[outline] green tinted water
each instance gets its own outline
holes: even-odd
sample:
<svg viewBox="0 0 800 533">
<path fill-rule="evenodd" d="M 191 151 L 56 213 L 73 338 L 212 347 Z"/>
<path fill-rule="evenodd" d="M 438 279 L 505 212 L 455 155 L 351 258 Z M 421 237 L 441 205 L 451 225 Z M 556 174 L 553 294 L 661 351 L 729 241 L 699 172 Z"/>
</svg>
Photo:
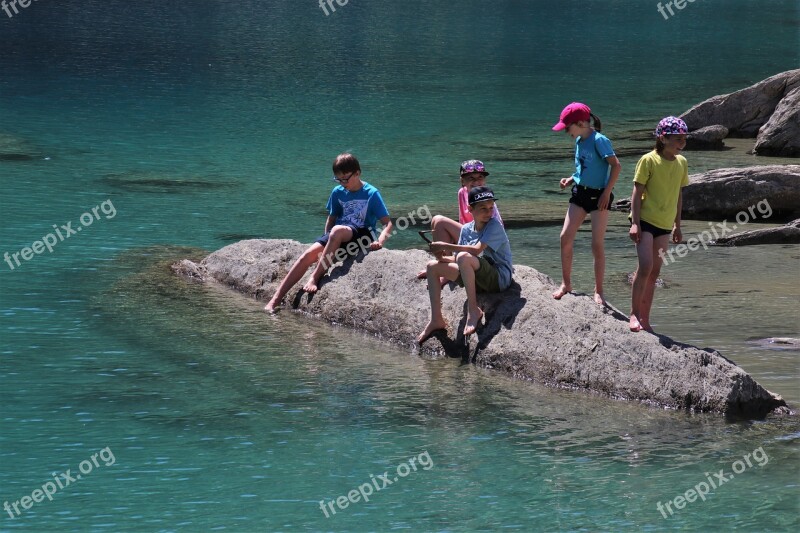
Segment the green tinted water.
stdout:
<svg viewBox="0 0 800 533">
<path fill-rule="evenodd" d="M 730 423 L 715 415 L 689 416 L 521 383 L 450 360 L 426 361 L 366 337 L 287 314 L 273 320 L 235 296 L 211 293 L 173 278 L 165 264 L 251 236 L 311 240 L 322 230 L 332 156 L 352 148 L 396 216 L 427 203 L 434 212 L 455 213 L 456 165 L 466 157 L 480 157 L 491 167 L 491 183 L 520 224 L 509 231 L 516 261 L 559 277 L 558 234 L 567 196 L 557 193 L 557 178 L 571 170 L 569 142 L 548 130 L 566 102 L 585 99 L 603 119 L 625 166 L 617 196 L 626 196 L 635 160 L 647 149 L 640 131 L 708 96 L 740 87 L 798 64 L 798 5 L 793 2 L 696 2 L 666 22 L 649 3 L 463 2 L 446 7 L 426 2 L 352 2 L 326 18 L 314 3 L 138 2 L 135 9 L 121 2 L 36 3 L 2 24 L 0 127 L 13 156 L 1 161 L 3 229 L 0 252 L 17 252 L 48 233 L 111 199 L 116 216 L 101 215 L 82 231 L 12 270 L 0 262 L 2 320 L 0 370 L 0 501 L 15 502 L 108 446 L 116 459 L 13 518 L 1 512 L 0 530 L 267 530 L 628 530 L 697 529 L 794 530 L 798 525 L 798 425 L 794 420 Z M 658 330 L 680 340 L 719 349 L 792 405 L 800 403 L 797 351 L 769 350 L 751 339 L 798 335 L 797 246 L 699 250 L 664 270 L 667 287 L 658 293 L 652 320 Z M 624 310 L 630 290 L 623 280 L 635 265 L 624 216 L 613 214 L 607 243 L 609 300 Z M 426 451 L 434 462 L 328 519 L 319 507 Z M 769 457 L 665 520 L 657 508 L 760 447 Z M 692 170 L 750 163 L 744 144 L 727 153 L 687 153 Z M 588 234 L 582 230 L 576 249 L 576 289 L 592 289 Z M 415 235 L 400 233 L 392 248 L 418 246 Z M 686 230 L 701 231 L 705 222 L 687 223 Z"/>
</svg>

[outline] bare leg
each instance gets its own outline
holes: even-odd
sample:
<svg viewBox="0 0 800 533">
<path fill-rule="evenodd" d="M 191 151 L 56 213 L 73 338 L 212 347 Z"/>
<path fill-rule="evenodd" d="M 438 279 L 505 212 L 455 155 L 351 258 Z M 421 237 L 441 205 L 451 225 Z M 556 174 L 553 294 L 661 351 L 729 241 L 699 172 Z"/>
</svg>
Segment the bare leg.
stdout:
<svg viewBox="0 0 800 533">
<path fill-rule="evenodd" d="M 281 302 L 287 293 L 303 276 L 312 265 L 318 260 L 320 255 L 323 250 L 323 246 L 318 243 L 314 243 L 296 260 L 285 277 L 281 282 L 276 292 L 264 308 L 268 313 L 274 313 L 277 307 Z"/>
<path fill-rule="evenodd" d="M 592 235 L 592 250 L 594 261 L 595 289 L 594 300 L 598 305 L 603 306 L 606 304 L 603 294 L 603 284 L 605 267 L 604 241 L 609 215 L 609 210 L 596 210 L 591 213 Z"/>
<path fill-rule="evenodd" d="M 644 296 L 653 266 L 653 258 L 654 242 L 653 235 L 648 232 L 641 232 L 640 241 L 636 246 L 638 261 L 638 267 L 634 275 L 632 290 L 630 325 L 631 331 L 641 331 L 642 327 L 639 319 L 642 315 L 643 311 Z"/>
<path fill-rule="evenodd" d="M 453 281 L 458 278 L 459 272 L 457 265 L 450 263 L 442 263 L 434 260 L 429 262 L 427 268 L 428 287 L 431 309 L 431 318 L 427 326 L 417 338 L 418 343 L 424 342 L 434 331 L 446 328 L 447 324 L 442 314 L 441 297 L 441 284 L 437 282 L 440 277 L 443 277 Z"/>
<path fill-rule="evenodd" d="M 441 215 L 437 215 L 433 217 L 431 224 L 432 234 L 432 241 L 445 242 L 453 244 L 457 243 L 460 236 L 461 226 L 458 222 Z M 421 270 L 417 275 L 417 279 L 425 279 L 427 275 L 426 270 Z M 440 280 L 442 287 L 447 283 L 446 279 Z"/>
<path fill-rule="evenodd" d="M 561 252 L 562 274 L 563 280 L 559 289 L 553 293 L 553 298 L 560 299 L 572 290 L 571 283 L 571 273 L 573 257 L 573 246 L 576 235 L 587 214 L 585 210 L 570 202 L 560 237 L 561 245 Z"/>
<path fill-rule="evenodd" d="M 353 236 L 353 230 L 346 226 L 335 226 L 331 229 L 328 241 L 322 252 L 321 258 L 308 280 L 303 289 L 310 294 L 317 292 L 319 281 L 333 263 L 333 258 L 334 254 L 341 244 L 350 240 Z"/>
<path fill-rule="evenodd" d="M 467 319 L 463 332 L 464 336 L 468 337 L 475 332 L 478 324 L 483 316 L 483 311 L 477 306 L 477 296 L 475 274 L 480 267 L 480 263 L 477 257 L 467 252 L 460 252 L 457 256 L 457 262 L 459 270 L 467 295 L 468 310 Z"/>
<path fill-rule="evenodd" d="M 657 280 L 663 263 L 661 256 L 668 246 L 670 235 L 664 235 L 655 238 L 652 251 L 652 264 L 653 264 L 642 299 L 640 314 L 638 318 L 643 329 L 652 332 L 652 328 L 650 324 L 650 314 L 654 298 L 654 294 Z"/>
</svg>

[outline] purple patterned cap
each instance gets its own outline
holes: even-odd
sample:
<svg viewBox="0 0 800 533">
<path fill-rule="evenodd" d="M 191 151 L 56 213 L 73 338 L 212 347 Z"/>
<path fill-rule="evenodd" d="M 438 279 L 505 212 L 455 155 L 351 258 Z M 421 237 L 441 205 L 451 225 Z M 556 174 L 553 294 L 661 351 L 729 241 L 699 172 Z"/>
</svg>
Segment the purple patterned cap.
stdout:
<svg viewBox="0 0 800 533">
<path fill-rule="evenodd" d="M 688 134 L 689 130 L 686 124 L 682 119 L 673 116 L 669 116 L 660 121 L 655 131 L 655 136 L 668 135 Z"/>
</svg>

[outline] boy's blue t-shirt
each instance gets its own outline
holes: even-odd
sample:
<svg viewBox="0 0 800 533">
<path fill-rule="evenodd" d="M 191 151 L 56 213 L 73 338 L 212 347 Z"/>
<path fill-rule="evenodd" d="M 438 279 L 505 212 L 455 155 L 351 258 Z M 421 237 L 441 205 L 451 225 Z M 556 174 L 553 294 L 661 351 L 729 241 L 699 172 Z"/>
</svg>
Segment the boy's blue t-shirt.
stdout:
<svg viewBox="0 0 800 533">
<path fill-rule="evenodd" d="M 513 270 L 512 256 L 509 240 L 503 227 L 497 219 L 491 218 L 480 233 L 475 231 L 475 220 L 463 225 L 461 231 L 458 245 L 473 245 L 479 242 L 487 245 L 482 255 L 494 263 L 499 275 L 499 283 L 501 291 L 505 290 L 510 286 Z"/>
<path fill-rule="evenodd" d="M 583 141 L 580 137 L 576 139 L 575 162 L 576 170 L 573 176 L 575 183 L 589 188 L 602 189 L 606 187 L 610 174 L 610 166 L 605 158 L 615 155 L 610 140 L 602 134 L 596 131 Z"/>
<path fill-rule="evenodd" d="M 364 181 L 362 188 L 354 192 L 350 192 L 341 185 L 336 186 L 332 191 L 326 207 L 331 216 L 335 216 L 337 225 L 344 224 L 354 226 L 358 228 L 367 228 L 375 233 L 375 225 L 377 221 L 390 215 L 378 190 Z"/>
</svg>

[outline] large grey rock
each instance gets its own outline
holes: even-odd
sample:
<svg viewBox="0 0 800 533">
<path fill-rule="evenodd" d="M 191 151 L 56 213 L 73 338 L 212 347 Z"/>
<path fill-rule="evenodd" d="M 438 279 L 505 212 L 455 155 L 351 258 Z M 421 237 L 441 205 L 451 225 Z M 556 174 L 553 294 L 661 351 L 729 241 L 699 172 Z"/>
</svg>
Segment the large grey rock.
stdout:
<svg viewBox="0 0 800 533">
<path fill-rule="evenodd" d="M 771 222 L 791 220 L 800 216 L 800 165 L 769 165 L 751 167 L 718 169 L 699 174 L 690 175 L 690 184 L 683 189 L 683 203 L 682 216 L 688 219 L 713 220 L 722 220 L 732 218 L 743 212 L 748 215 L 748 221 L 765 219 Z M 762 212 L 757 209 L 761 201 Z"/>
<path fill-rule="evenodd" d="M 720 149 L 724 148 L 724 138 L 727 137 L 729 132 L 727 128 L 721 125 L 705 126 L 695 131 L 691 131 L 687 137 L 686 149 Z"/>
<path fill-rule="evenodd" d="M 775 75 L 747 88 L 728 94 L 715 96 L 696 105 L 681 115 L 691 131 L 713 125 L 721 125 L 729 129 L 731 136 L 748 137 L 756 137 L 759 130 L 769 119 L 784 96 L 800 86 L 800 68 Z"/>
<path fill-rule="evenodd" d="M 754 150 L 757 155 L 767 155 L 787 157 L 800 157 L 800 86 L 785 96 L 778 105 L 769 120 L 760 128 Z"/>
<path fill-rule="evenodd" d="M 728 236 L 721 237 L 715 241 L 715 244 L 729 246 L 739 246 L 773 244 L 800 244 L 800 218 L 785 225 L 771 228 L 748 231 Z"/>
<path fill-rule="evenodd" d="M 504 293 L 478 296 L 487 318 L 467 349 L 459 333 L 464 325 L 465 294 L 462 288 L 446 287 L 443 292 L 443 311 L 451 326 L 446 336 L 433 337 L 420 348 L 425 355 L 459 355 L 483 366 L 498 369 L 518 378 L 561 387 L 580 389 L 622 400 L 635 400 L 670 408 L 759 416 L 774 410 L 788 411 L 784 401 L 761 387 L 739 367 L 715 351 L 699 349 L 647 333 L 630 333 L 624 314 L 599 307 L 587 296 L 566 295 L 560 302 L 550 296 L 556 285 L 550 278 L 527 266 L 517 266 L 512 287 Z M 296 288 L 287 295 L 286 306 L 333 323 L 375 335 L 400 346 L 413 347 L 415 336 L 423 329 L 430 315 L 426 284 L 414 277 L 431 257 L 421 250 L 397 251 L 385 249 L 335 265 L 315 296 L 308 295 Z M 306 245 L 286 240 L 248 240 L 232 244 L 213 253 L 197 264 L 185 260 L 172 266 L 176 272 L 206 283 L 221 283 L 250 296 L 266 300 Z"/>
</svg>

